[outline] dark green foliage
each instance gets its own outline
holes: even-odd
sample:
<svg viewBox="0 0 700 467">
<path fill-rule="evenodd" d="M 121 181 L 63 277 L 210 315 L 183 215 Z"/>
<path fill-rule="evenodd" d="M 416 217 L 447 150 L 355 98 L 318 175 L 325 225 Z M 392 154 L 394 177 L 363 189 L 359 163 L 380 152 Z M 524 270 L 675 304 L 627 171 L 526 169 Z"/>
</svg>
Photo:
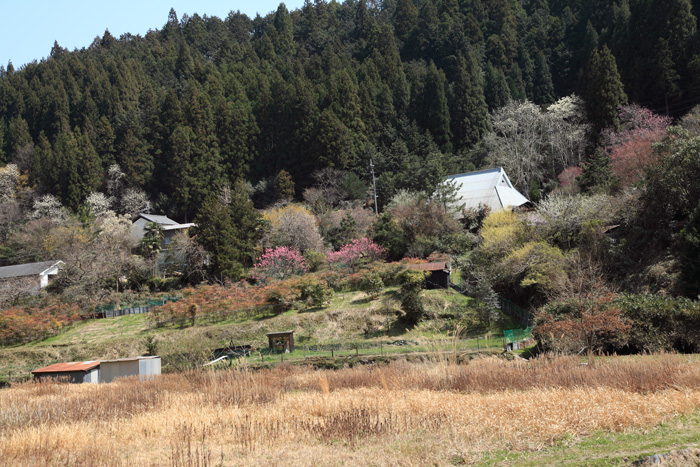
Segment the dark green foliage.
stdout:
<svg viewBox="0 0 700 467">
<path fill-rule="evenodd" d="M 399 296 L 401 303 L 401 307 L 404 313 L 402 319 L 408 324 L 416 325 L 423 316 L 425 312 L 421 296 L 420 295 L 425 278 L 425 272 L 414 270 L 406 270 L 401 273 L 399 278 L 401 285 L 399 292 Z"/>
<path fill-rule="evenodd" d="M 285 170 L 281 170 L 277 175 L 275 179 L 275 186 L 274 184 L 276 199 L 281 200 L 291 201 L 294 197 L 295 185 L 293 180 L 290 174 Z"/>
<path fill-rule="evenodd" d="M 158 347 L 159 343 L 158 342 L 153 335 L 148 335 L 142 342 L 145 349 L 144 356 L 158 356 Z"/>
<path fill-rule="evenodd" d="M 465 57 L 460 54 L 457 61 L 457 71 L 452 90 L 452 131 L 455 138 L 455 152 L 472 147 L 490 130 L 488 110 L 484 93 L 484 82 L 480 68 L 473 52 L 469 52 Z"/>
<path fill-rule="evenodd" d="M 604 128 L 612 128 L 617 130 L 619 126 L 618 108 L 627 102 L 627 97 L 624 91 L 615 58 L 607 46 L 603 46 L 602 50 L 595 50 L 590 57 L 586 71 L 584 99 L 590 120 L 593 122 L 595 130 L 599 131 Z"/>
<path fill-rule="evenodd" d="M 392 218 L 391 214 L 385 212 L 375 220 L 371 228 L 371 239 L 383 247 L 387 250 L 388 260 L 393 261 L 397 261 L 404 257 L 408 247 L 408 243 L 406 239 L 403 231 L 397 222 Z"/>
<path fill-rule="evenodd" d="M 34 148 L 34 160 L 24 164 L 36 186 L 55 195 L 75 211 L 90 190 L 98 188 L 104 171 L 115 162 L 126 172 L 127 186 L 145 189 L 163 210 L 182 221 L 194 218 L 205 202 L 227 184 L 243 179 L 255 185 L 286 170 L 295 181 L 295 195 L 314 184 L 312 173 L 327 166 L 346 170 L 364 180 L 370 156 L 378 170 L 379 204 L 384 205 L 398 189 L 427 189 L 444 175 L 468 168 L 467 152 L 473 151 L 489 128 L 488 110 L 499 108 L 511 99 L 528 99 L 542 105 L 574 92 L 584 95 L 595 131 L 616 124 L 616 110 L 626 97 L 677 117 L 695 104 L 700 66 L 700 43 L 692 0 L 642 0 L 609 2 L 494 0 L 399 0 L 380 4 L 365 2 L 309 2 L 292 13 L 282 4 L 267 16 L 252 18 L 233 12 L 226 18 L 178 15 L 172 9 L 165 24 L 140 37 L 127 34 L 118 39 L 107 32 L 87 47 L 70 52 L 56 43 L 47 59 L 21 68 L 0 69 L 0 163 L 6 163 Z M 354 183 L 351 196 L 361 200 L 360 183 Z M 476 155 L 470 162 L 484 162 Z M 86 166 L 88 174 L 75 170 Z"/>
<path fill-rule="evenodd" d="M 583 170 L 581 175 L 576 178 L 576 182 L 582 192 L 586 193 L 599 192 L 607 192 L 613 187 L 615 182 L 611 167 L 611 160 L 609 155 L 604 152 L 601 148 L 598 148 L 585 164 L 583 164 Z"/>
<path fill-rule="evenodd" d="M 350 211 L 347 211 L 340 223 L 338 227 L 330 229 L 328 233 L 325 235 L 326 239 L 330 242 L 333 248 L 337 250 L 341 247 L 357 237 L 357 224 Z"/>
<path fill-rule="evenodd" d="M 679 257 L 682 272 L 685 291 L 688 296 L 695 297 L 700 296 L 700 203 L 690 215 L 686 224 L 679 234 L 678 243 L 678 248 L 680 253 Z"/>
<path fill-rule="evenodd" d="M 242 182 L 238 182 L 230 192 L 230 200 L 223 197 L 213 197 L 207 200 L 202 207 L 196 220 L 196 226 L 192 228 L 191 233 L 197 241 L 211 256 L 209 268 L 209 272 L 213 279 L 221 281 L 228 279 L 237 280 L 241 278 L 245 266 L 252 266 L 256 247 L 262 234 L 259 224 L 260 215 L 255 210 L 252 203 L 248 198 L 247 190 Z"/>
<path fill-rule="evenodd" d="M 627 350 L 631 352 L 640 352 L 677 351 L 694 353 L 700 351 L 700 302 L 682 298 L 672 298 L 655 295 L 621 295 L 614 301 L 622 309 L 622 314 L 633 323 L 625 346 L 622 350 Z"/>
<path fill-rule="evenodd" d="M 304 302 L 313 307 L 326 307 L 330 302 L 333 295 L 333 289 L 329 287 L 325 281 L 313 278 L 311 279 L 304 279 L 297 287 L 299 291 L 299 300 Z"/>
</svg>

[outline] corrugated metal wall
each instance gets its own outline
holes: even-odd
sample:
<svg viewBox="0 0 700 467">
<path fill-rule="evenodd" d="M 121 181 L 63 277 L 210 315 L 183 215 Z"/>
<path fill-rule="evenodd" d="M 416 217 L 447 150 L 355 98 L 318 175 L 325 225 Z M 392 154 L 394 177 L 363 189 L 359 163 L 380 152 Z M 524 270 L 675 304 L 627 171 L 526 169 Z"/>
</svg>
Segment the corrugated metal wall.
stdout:
<svg viewBox="0 0 700 467">
<path fill-rule="evenodd" d="M 101 362 L 101 382 L 106 383 L 112 382 L 115 378 L 137 375 L 139 374 L 139 360 L 130 360 L 127 361 Z"/>
<path fill-rule="evenodd" d="M 142 380 L 148 379 L 161 374 L 161 361 L 160 357 L 148 357 L 144 358 L 115 361 L 105 361 L 101 362 L 100 369 L 101 373 L 100 378 L 100 382 L 107 383 L 111 382 L 117 378 L 130 376 L 139 375 Z"/>
</svg>

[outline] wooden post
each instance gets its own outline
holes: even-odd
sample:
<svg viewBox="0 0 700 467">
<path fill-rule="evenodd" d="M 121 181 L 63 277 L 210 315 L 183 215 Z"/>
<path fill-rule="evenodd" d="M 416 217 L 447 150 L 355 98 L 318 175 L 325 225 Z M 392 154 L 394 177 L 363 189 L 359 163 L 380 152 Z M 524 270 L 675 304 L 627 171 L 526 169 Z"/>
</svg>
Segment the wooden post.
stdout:
<svg viewBox="0 0 700 467">
<path fill-rule="evenodd" d="M 358 350 L 358 345 L 357 343 L 353 344 L 355 345 L 356 355 L 357 356 L 359 355 Z"/>
<path fill-rule="evenodd" d="M 331 349 L 332 358 L 334 358 L 334 350 L 332 346 Z"/>
<path fill-rule="evenodd" d="M 481 351 L 480 350 L 479 345 L 479 336 L 476 337 L 477 343 L 477 352 Z"/>
</svg>

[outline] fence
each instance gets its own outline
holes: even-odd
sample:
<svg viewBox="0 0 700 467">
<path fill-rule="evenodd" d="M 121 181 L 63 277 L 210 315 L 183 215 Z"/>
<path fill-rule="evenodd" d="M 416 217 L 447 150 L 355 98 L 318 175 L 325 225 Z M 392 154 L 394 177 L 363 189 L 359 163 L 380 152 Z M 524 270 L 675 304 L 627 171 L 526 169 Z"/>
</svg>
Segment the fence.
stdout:
<svg viewBox="0 0 700 467">
<path fill-rule="evenodd" d="M 522 308 L 517 305 L 511 301 L 503 297 L 499 296 L 499 305 L 502 312 L 516 319 L 523 325 L 529 327 L 532 323 L 532 315 L 529 311 Z"/>
<path fill-rule="evenodd" d="M 504 330 L 504 338 L 505 348 L 507 351 L 514 350 L 519 350 L 521 342 L 527 341 L 532 339 L 532 327 L 528 327 L 524 329 L 520 329 Z"/>
<path fill-rule="evenodd" d="M 524 326 L 530 326 L 532 323 L 532 314 L 531 312 L 520 307 L 511 301 L 499 295 L 498 298 L 499 307 L 501 312 L 519 321 Z M 469 296 L 467 284 L 463 282 L 458 284 L 454 283 L 450 283 L 451 287 L 464 295 Z"/>
<path fill-rule="evenodd" d="M 172 296 L 156 299 L 149 299 L 139 302 L 128 304 L 125 306 L 121 304 L 114 304 L 98 305 L 93 316 L 96 318 L 111 318 L 134 314 L 138 314 L 151 312 L 154 307 L 163 305 L 168 302 L 175 302 L 179 300 L 179 297 Z"/>
<path fill-rule="evenodd" d="M 456 352 L 460 353 L 499 350 L 503 348 L 502 338 L 482 336 L 474 336 L 467 338 L 418 341 L 405 340 L 337 343 L 307 345 L 296 343 L 293 351 L 289 352 L 266 348 L 251 349 L 248 357 L 241 356 L 251 362 L 282 361 L 291 361 L 312 358 L 327 358 L 372 356 L 370 357 L 409 354 L 426 354 L 433 358 L 443 358 L 445 354 Z M 295 336 L 303 339 L 303 335 Z"/>
</svg>

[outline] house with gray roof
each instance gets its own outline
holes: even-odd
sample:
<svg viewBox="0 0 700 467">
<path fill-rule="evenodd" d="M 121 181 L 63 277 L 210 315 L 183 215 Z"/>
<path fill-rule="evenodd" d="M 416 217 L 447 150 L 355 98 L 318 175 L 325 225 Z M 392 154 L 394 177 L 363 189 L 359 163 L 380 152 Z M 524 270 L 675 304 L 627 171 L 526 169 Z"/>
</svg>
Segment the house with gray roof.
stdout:
<svg viewBox="0 0 700 467">
<path fill-rule="evenodd" d="M 491 211 L 516 208 L 531 202 L 517 190 L 513 186 L 503 168 L 496 168 L 468 173 L 448 176 L 445 181 L 453 184 L 457 189 L 456 197 L 466 210 L 477 209 L 481 206 L 489 207 Z"/>
<path fill-rule="evenodd" d="M 131 228 L 131 234 L 134 239 L 141 242 L 146 232 L 146 226 L 151 223 L 157 224 L 162 229 L 164 237 L 163 243 L 163 247 L 170 243 L 173 236 L 180 231 L 185 231 L 196 224 L 190 223 L 181 224 L 163 215 L 156 215 L 140 213 L 133 222 Z"/>
<path fill-rule="evenodd" d="M 6 282 L 11 281 L 23 282 L 25 284 L 29 284 L 30 288 L 36 291 L 49 285 L 49 277 L 57 275 L 60 269 L 64 266 L 65 262 L 58 260 L 47 261 L 0 267 L 0 281 Z"/>
<path fill-rule="evenodd" d="M 156 272 L 159 274 L 165 274 L 180 270 L 184 262 L 184 256 L 177 251 L 173 249 L 171 244 L 175 236 L 179 232 L 184 232 L 197 224 L 191 223 L 181 224 L 163 215 L 156 215 L 141 213 L 136 216 L 131 227 L 131 235 L 136 241 L 140 242 L 144 237 L 149 224 L 155 224 L 159 226 L 163 234 L 163 239 L 161 245 L 161 251 L 158 255 L 156 262 Z"/>
</svg>

